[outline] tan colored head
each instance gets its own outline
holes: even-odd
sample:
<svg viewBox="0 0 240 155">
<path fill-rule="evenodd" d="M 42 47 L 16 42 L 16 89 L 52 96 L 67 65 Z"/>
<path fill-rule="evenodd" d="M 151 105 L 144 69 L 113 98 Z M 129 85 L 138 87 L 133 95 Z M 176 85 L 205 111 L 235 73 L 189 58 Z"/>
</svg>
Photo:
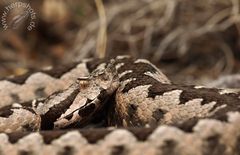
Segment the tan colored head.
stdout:
<svg viewBox="0 0 240 155">
<path fill-rule="evenodd" d="M 81 93 L 85 92 L 91 94 L 94 89 L 96 93 L 96 90 L 103 90 L 103 89 L 108 91 L 108 90 L 110 91 L 117 88 L 116 87 L 118 86 L 118 78 L 114 64 L 115 63 L 114 60 L 111 60 L 109 64 L 106 67 L 106 64 L 102 64 L 87 77 L 82 77 L 78 78 L 78 81 Z M 110 93 L 112 92 L 108 92 Z"/>
<path fill-rule="evenodd" d="M 82 124 L 88 121 L 92 118 L 92 114 L 93 116 L 97 111 L 101 110 L 104 105 L 109 98 L 115 91 L 118 88 L 119 82 L 117 74 L 115 70 L 114 61 L 111 61 L 108 65 L 104 64 L 101 65 L 87 77 L 79 77 L 77 83 L 79 87 L 79 94 L 75 99 L 70 107 L 54 124 L 55 124 L 55 128 L 65 128 L 69 126 Z"/>
</svg>

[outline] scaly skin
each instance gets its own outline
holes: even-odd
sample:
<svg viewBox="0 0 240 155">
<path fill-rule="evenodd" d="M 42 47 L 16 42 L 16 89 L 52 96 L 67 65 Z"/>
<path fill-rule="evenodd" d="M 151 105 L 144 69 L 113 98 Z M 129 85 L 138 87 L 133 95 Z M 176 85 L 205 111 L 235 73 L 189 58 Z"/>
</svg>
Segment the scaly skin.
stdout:
<svg viewBox="0 0 240 155">
<path fill-rule="evenodd" d="M 143 59 L 135 59 L 125 56 L 120 56 L 111 60 L 90 60 L 84 61 L 61 70 L 55 69 L 39 72 L 20 78 L 7 79 L 0 81 L 0 95 L 2 99 L 0 102 L 0 131 L 5 133 L 0 134 L 0 139 L 3 143 L 0 144 L 0 153 L 5 154 L 12 148 L 12 154 L 26 153 L 31 154 L 97 154 L 101 153 L 106 154 L 156 154 L 221 154 L 231 154 L 239 152 L 240 126 L 238 125 L 240 120 L 240 102 L 238 90 L 207 88 L 196 86 L 184 86 L 172 84 L 164 74 L 148 61 Z M 68 129 L 86 126 L 98 117 L 103 112 L 104 126 L 114 126 L 123 127 L 127 129 L 92 129 L 88 132 L 86 129 L 80 130 L 63 130 L 58 131 L 55 129 Z M 52 131 L 31 132 L 29 131 L 43 130 L 47 129 Z"/>
</svg>

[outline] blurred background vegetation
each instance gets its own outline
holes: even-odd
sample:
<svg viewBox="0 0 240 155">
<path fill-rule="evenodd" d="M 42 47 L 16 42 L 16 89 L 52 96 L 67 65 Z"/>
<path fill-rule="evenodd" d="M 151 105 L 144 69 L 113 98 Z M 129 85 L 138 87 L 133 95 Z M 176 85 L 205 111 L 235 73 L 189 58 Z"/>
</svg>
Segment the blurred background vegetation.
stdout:
<svg viewBox="0 0 240 155">
<path fill-rule="evenodd" d="M 113 57 L 117 55 L 128 54 L 136 57 L 149 59 L 166 73 L 170 78 L 178 83 L 196 83 L 201 84 L 226 74 L 238 73 L 240 68 L 240 17 L 239 8 L 240 4 L 239 0 L 131 0 L 127 1 L 121 0 L 102 0 L 103 4 L 95 2 L 102 2 L 99 0 L 83 0 L 79 1 L 71 0 L 38 0 L 33 1 L 21 0 L 21 2 L 28 3 L 33 8 L 36 15 L 35 26 L 31 31 L 26 30 L 29 23 L 29 16 L 15 28 L 9 28 L 5 31 L 2 23 L 0 27 L 0 78 L 12 74 L 16 75 L 21 74 L 27 70 L 31 70 L 57 64 L 80 60 L 84 58 L 100 56 L 99 51 L 106 51 L 105 57 Z M 22 10 L 12 9 L 7 15 L 6 19 L 8 24 L 15 19 L 19 19 Z M 15 0 L 0 0 L 1 17 L 3 14 L 6 6 L 17 1 Z M 106 35 L 103 33 L 106 29 Z"/>
</svg>

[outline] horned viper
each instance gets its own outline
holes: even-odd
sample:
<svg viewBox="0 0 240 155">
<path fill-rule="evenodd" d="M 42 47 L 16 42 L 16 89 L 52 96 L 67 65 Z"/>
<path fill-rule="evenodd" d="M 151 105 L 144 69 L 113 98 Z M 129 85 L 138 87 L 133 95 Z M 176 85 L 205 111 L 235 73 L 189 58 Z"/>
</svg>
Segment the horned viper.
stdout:
<svg viewBox="0 0 240 155">
<path fill-rule="evenodd" d="M 176 154 L 189 155 L 222 154 L 240 154 L 240 103 L 239 92 L 235 89 L 225 89 L 207 88 L 200 86 L 190 86 L 174 84 L 155 66 L 145 59 L 135 59 L 128 56 L 119 56 L 111 60 L 97 59 L 91 59 L 57 68 L 50 68 L 16 77 L 5 78 L 0 81 L 0 150 L 0 154 L 117 154 Z M 92 128 L 97 124 L 95 120 L 100 124 L 101 128 Z"/>
</svg>

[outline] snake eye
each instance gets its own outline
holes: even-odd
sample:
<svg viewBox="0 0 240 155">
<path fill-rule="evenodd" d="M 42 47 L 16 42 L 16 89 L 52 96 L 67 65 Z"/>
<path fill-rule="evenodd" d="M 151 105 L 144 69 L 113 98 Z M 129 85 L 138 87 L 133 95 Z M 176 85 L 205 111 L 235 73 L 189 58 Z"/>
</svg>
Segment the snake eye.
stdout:
<svg viewBox="0 0 240 155">
<path fill-rule="evenodd" d="M 84 88 L 88 86 L 89 84 L 89 77 L 81 77 L 77 79 L 79 82 L 81 88 Z"/>
</svg>

